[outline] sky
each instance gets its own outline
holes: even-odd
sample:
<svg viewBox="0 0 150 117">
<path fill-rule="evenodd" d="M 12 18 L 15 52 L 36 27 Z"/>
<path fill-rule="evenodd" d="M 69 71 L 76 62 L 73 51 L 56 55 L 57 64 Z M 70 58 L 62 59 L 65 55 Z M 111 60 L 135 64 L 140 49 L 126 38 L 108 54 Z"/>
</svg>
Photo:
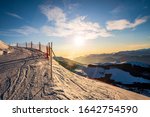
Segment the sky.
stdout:
<svg viewBox="0 0 150 117">
<path fill-rule="evenodd" d="M 73 59 L 73 58 L 90 54 L 94 54 L 109 53 L 127 50 L 133 50 L 146 48 L 150 48 L 150 0 L 0 0 L 0 40 L 10 44 L 18 42 L 21 43 L 33 41 L 33 43 L 41 42 L 42 44 L 46 44 L 49 42 L 53 42 L 54 48 L 53 48 L 57 56 L 61 56 Z"/>
</svg>

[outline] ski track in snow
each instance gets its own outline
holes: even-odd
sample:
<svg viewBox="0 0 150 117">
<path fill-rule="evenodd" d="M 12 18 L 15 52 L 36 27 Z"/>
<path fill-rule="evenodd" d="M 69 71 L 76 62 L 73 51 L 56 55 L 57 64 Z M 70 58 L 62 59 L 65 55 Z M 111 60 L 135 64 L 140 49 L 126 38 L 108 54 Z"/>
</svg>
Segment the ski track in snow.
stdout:
<svg viewBox="0 0 150 117">
<path fill-rule="evenodd" d="M 37 51 L 39 50 L 20 48 L 15 48 L 13 52 L 9 54 L 4 56 L 0 56 L 0 98 L 6 100 L 6 99 L 13 100 L 13 99 L 18 100 L 59 100 L 61 99 L 66 100 L 81 99 L 79 100 L 88 99 L 150 99 L 150 98 L 133 92 L 129 91 L 104 83 L 83 77 L 73 73 L 69 71 L 60 65 L 54 60 L 53 61 L 53 76 L 51 79 L 50 67 L 50 63 L 49 61 L 45 59 L 44 53 Z"/>
</svg>

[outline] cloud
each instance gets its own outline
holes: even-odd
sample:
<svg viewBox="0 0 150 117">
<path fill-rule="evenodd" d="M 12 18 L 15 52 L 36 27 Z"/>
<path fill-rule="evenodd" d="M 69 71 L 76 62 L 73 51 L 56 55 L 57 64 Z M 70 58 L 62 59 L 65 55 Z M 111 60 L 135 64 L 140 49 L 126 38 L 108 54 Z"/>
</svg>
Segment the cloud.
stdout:
<svg viewBox="0 0 150 117">
<path fill-rule="evenodd" d="M 13 33 L 15 32 L 9 31 L 3 30 L 5 31 L 0 31 L 0 35 L 3 36 L 8 36 L 12 37 L 13 36 L 17 37 L 21 35 L 15 34 Z"/>
<path fill-rule="evenodd" d="M 39 31 L 37 29 L 30 26 L 22 26 L 22 27 L 15 29 L 10 29 L 10 31 L 18 33 L 26 36 L 34 33 L 38 33 Z"/>
<path fill-rule="evenodd" d="M 54 21 L 54 26 L 46 25 L 41 28 L 41 30 L 45 35 L 50 36 L 60 37 L 67 38 L 73 38 L 78 35 L 82 37 L 84 38 L 82 39 L 95 39 L 99 37 L 108 37 L 112 35 L 107 31 L 107 30 L 103 28 L 96 22 L 87 21 L 86 18 L 86 16 L 80 16 L 73 18 L 75 19 L 69 20 L 67 18 L 67 14 L 65 14 L 63 10 L 57 7 L 51 7 L 51 8 L 46 6 L 42 6 L 41 8 L 41 12 L 47 17 L 49 21 Z"/>
<path fill-rule="evenodd" d="M 5 13 L 8 15 L 14 17 L 18 19 L 24 19 L 22 17 L 14 13 L 8 12 Z"/>
<path fill-rule="evenodd" d="M 148 19 L 148 17 L 141 17 L 143 18 L 139 18 L 135 19 L 135 21 L 133 23 L 129 21 L 126 19 L 115 20 L 109 21 L 107 23 L 107 27 L 106 25 L 107 30 L 122 30 L 130 28 L 134 28 L 141 24 L 145 23 Z"/>
<path fill-rule="evenodd" d="M 61 9 L 58 7 L 52 7 L 54 8 L 47 6 L 40 6 L 41 12 L 47 17 L 49 21 L 63 22 L 66 20 L 66 16 L 62 9 Z"/>
<path fill-rule="evenodd" d="M 116 7 L 109 12 L 112 14 L 117 14 L 124 10 L 124 7 L 122 6 L 118 6 Z"/>
</svg>

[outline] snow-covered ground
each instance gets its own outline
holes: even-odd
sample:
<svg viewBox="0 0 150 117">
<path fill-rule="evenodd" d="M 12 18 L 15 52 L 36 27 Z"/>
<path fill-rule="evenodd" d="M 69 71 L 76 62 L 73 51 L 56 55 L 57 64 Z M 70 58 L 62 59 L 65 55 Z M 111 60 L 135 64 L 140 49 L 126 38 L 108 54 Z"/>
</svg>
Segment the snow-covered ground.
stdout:
<svg viewBox="0 0 150 117">
<path fill-rule="evenodd" d="M 105 82 L 115 85 L 116 85 L 125 89 L 131 90 L 135 92 L 137 92 L 144 95 L 150 96 L 150 92 L 149 85 L 150 85 L 149 72 L 148 73 L 143 70 L 146 69 L 148 70 L 149 68 L 147 64 L 138 63 L 134 62 L 133 64 L 133 61 L 131 65 L 136 66 L 134 65 L 138 66 L 143 67 L 139 69 L 143 69 L 142 71 L 138 71 L 137 76 L 132 76 L 134 75 L 130 74 L 134 72 L 131 70 L 135 70 L 132 66 L 127 70 L 124 65 L 127 63 L 121 63 L 114 65 L 116 64 L 97 64 L 90 66 L 92 65 L 83 68 L 82 70 L 86 77 L 93 79 L 98 79 Z M 119 68 L 119 66 L 117 69 L 117 65 L 121 66 L 123 66 Z M 122 69 L 124 68 L 125 70 Z M 128 66 L 130 66 L 129 64 Z M 145 77 L 146 75 L 146 79 Z"/>
<path fill-rule="evenodd" d="M 8 49 L 10 47 L 2 41 L 0 39 L 0 49 Z"/>
<path fill-rule="evenodd" d="M 82 69 L 84 73 L 85 75 L 86 73 L 87 77 L 92 78 L 101 78 L 105 77 L 106 74 L 111 74 L 111 78 L 109 79 L 115 80 L 113 81 L 119 82 L 123 84 L 127 84 L 142 83 L 150 83 L 150 80 L 147 80 L 141 77 L 136 77 L 131 75 L 130 73 L 117 68 L 103 69 L 105 68 L 99 67 L 85 67 Z"/>
<path fill-rule="evenodd" d="M 119 82 L 123 84 L 127 84 L 142 83 L 150 83 L 150 80 L 143 79 L 142 77 L 135 77 L 129 74 L 129 73 L 122 70 L 115 68 L 111 68 L 113 69 L 106 70 L 105 74 L 106 73 L 112 74 L 111 79 L 112 79 L 117 82 Z"/>
<path fill-rule="evenodd" d="M 1 49 L 0 51 L 0 55 L 3 55 L 3 51 Z"/>
<path fill-rule="evenodd" d="M 12 49 L 10 49 L 8 45 L 2 41 L 0 39 L 0 55 L 3 55 L 4 53 L 5 52 L 10 53 L 14 50 Z"/>
<path fill-rule="evenodd" d="M 72 72 L 71 72 L 60 65 L 54 60 L 53 61 L 53 77 L 51 77 L 50 69 L 50 65 L 49 61 L 45 58 L 45 54 L 37 50 L 31 49 L 19 48 L 15 48 L 13 53 L 3 56 L 0 59 L 0 99 L 53 99 L 57 100 L 58 99 L 92 99 L 150 99 L 150 98 L 136 93 L 119 88 L 99 81 L 86 78 L 78 75 Z"/>
<path fill-rule="evenodd" d="M 86 67 L 88 68 L 84 68 L 83 70 L 89 78 L 98 78 L 106 76 L 105 75 L 105 70 L 103 68 L 97 67 Z"/>
</svg>

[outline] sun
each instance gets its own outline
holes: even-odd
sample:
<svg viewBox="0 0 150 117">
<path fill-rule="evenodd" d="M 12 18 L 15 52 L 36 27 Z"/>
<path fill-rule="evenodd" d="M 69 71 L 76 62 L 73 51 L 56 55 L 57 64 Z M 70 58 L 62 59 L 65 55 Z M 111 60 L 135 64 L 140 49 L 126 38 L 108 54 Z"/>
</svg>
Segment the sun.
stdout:
<svg viewBox="0 0 150 117">
<path fill-rule="evenodd" d="M 84 46 L 85 42 L 85 40 L 80 36 L 75 36 L 74 41 L 75 46 L 81 47 L 79 46 Z"/>
</svg>

